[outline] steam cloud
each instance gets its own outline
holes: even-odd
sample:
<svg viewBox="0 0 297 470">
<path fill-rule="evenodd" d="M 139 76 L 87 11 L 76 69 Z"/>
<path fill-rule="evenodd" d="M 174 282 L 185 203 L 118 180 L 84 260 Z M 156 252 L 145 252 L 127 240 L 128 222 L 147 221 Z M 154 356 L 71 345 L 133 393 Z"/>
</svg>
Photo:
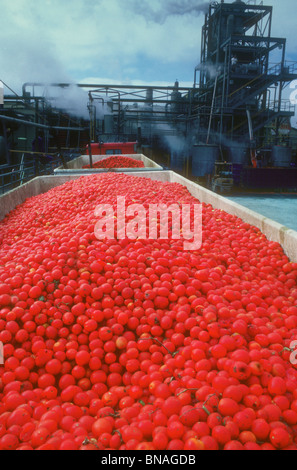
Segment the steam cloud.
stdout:
<svg viewBox="0 0 297 470">
<path fill-rule="evenodd" d="M 144 36 L 143 45 L 138 38 L 138 34 L 143 34 L 143 30 L 151 32 L 152 28 L 143 29 L 143 21 L 134 29 L 130 40 L 122 41 L 122 31 L 123 13 L 128 11 L 130 18 L 123 23 L 123 30 L 128 31 L 139 19 L 139 15 L 145 20 L 155 22 L 156 28 L 159 32 L 158 24 L 164 23 L 168 17 L 188 14 L 197 15 L 205 11 L 209 4 L 202 0 L 127 0 L 123 2 L 116 0 L 105 1 L 99 0 L 73 0 L 70 11 L 67 2 L 58 2 L 58 0 L 45 0 L 41 3 L 37 0 L 30 0 L 29 5 L 27 0 L 15 0 L 11 2 L 0 0 L 1 14 L 3 21 L 0 37 L 1 42 L 0 57 L 1 70 L 0 79 L 18 94 L 22 95 L 21 86 L 24 82 L 41 83 L 73 83 L 72 87 L 62 89 L 54 88 L 49 92 L 53 105 L 79 117 L 86 117 L 88 96 L 82 89 L 75 87 L 73 77 L 79 67 L 87 74 L 94 68 L 93 77 L 99 66 L 100 74 L 103 67 L 107 67 L 116 82 L 126 80 L 124 75 L 125 65 L 128 70 L 125 74 L 137 73 L 133 63 L 138 61 L 139 54 L 159 60 L 163 53 L 157 55 L 154 41 L 147 41 Z M 117 25 L 117 32 L 109 36 L 108 23 Z M 82 39 L 79 41 L 78 25 L 82 27 Z M 108 109 L 98 110 L 98 115 L 109 113 Z M 179 55 L 183 49 L 180 43 L 179 52 L 174 49 L 174 55 Z M 5 94 L 12 94 L 5 86 Z M 117 34 L 121 36 L 120 43 Z M 102 19 L 100 15 L 102 9 Z"/>
<path fill-rule="evenodd" d="M 178 155 L 180 156 L 185 155 L 188 153 L 190 146 L 190 137 L 186 138 L 182 134 L 177 132 L 176 128 L 168 124 L 163 123 L 159 123 L 154 126 L 154 132 L 162 138 L 163 142 L 166 146 L 172 155 Z"/>
<path fill-rule="evenodd" d="M 159 2 L 159 8 L 155 9 L 152 8 L 150 2 L 147 0 L 139 2 L 139 0 L 133 0 L 133 5 L 135 13 L 145 17 L 149 21 L 156 22 L 154 23 L 164 24 L 168 17 L 173 16 L 178 16 L 187 14 L 191 14 L 198 15 L 202 13 L 207 13 L 209 6 L 209 2 L 205 2 L 204 0 L 177 0 L 163 1 Z"/>
<path fill-rule="evenodd" d="M 80 118 L 89 119 L 89 114 L 87 106 L 88 100 L 88 94 L 83 90 L 74 84 L 70 84 L 67 88 L 63 88 L 57 87 L 46 86 L 45 93 L 45 97 L 51 102 L 52 106 L 62 110 L 68 113 L 73 116 Z"/>
<path fill-rule="evenodd" d="M 14 10 L 13 6 L 9 7 L 4 1 L 0 0 L 3 17 L 9 19 L 9 35 L 3 39 L 3 30 L 0 34 L 1 45 L 0 54 L 1 73 L 0 78 L 10 88 L 4 87 L 4 94 L 11 94 L 12 89 L 17 95 L 22 96 L 21 85 L 26 82 L 47 84 L 56 83 L 68 83 L 72 84 L 67 88 L 50 87 L 46 85 L 42 87 L 36 87 L 34 91 L 35 96 L 43 96 L 50 99 L 51 105 L 78 118 L 88 118 L 88 94 L 84 91 L 75 86 L 57 52 L 56 45 L 52 42 L 48 33 L 42 26 L 42 22 L 35 18 L 34 13 L 38 17 L 39 9 L 28 10 L 28 20 L 32 26 L 28 30 L 28 25 L 21 14 L 26 12 L 27 4 L 24 0 L 19 0 Z M 26 91 L 33 91 L 30 87 Z"/>
</svg>

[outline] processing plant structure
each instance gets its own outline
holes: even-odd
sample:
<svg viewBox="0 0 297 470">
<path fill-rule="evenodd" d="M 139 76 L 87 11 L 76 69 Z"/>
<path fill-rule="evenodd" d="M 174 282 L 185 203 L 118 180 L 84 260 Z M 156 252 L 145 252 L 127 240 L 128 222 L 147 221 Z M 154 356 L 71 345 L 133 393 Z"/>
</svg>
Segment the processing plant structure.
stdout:
<svg viewBox="0 0 297 470">
<path fill-rule="evenodd" d="M 286 61 L 286 39 L 272 36 L 272 21 L 273 7 L 255 3 L 238 1 L 229 3 L 223 1 L 210 3 L 205 16 L 201 39 L 201 60 L 194 70 L 193 88 L 180 87 L 178 80 L 170 87 L 91 84 L 78 84 L 77 88 L 86 92 L 88 117 L 79 119 L 57 109 L 46 96 L 45 88 L 66 89 L 72 85 L 61 83 L 47 85 L 39 83 L 24 83 L 22 96 L 12 95 L 6 96 L 0 114 L 2 126 L 0 132 L 0 184 L 6 188 L 9 171 L 13 166 L 21 165 L 22 177 L 26 179 L 26 158 L 30 152 L 31 172 L 36 173 L 36 161 L 32 152 L 32 144 L 42 140 L 42 152 L 54 159 L 57 155 L 72 158 L 90 143 L 99 142 L 137 142 L 142 152 L 159 163 L 202 183 L 210 184 L 218 163 L 229 162 L 235 186 L 250 188 L 297 189 L 297 171 L 296 146 L 290 122 L 295 113 L 295 106 L 284 96 L 293 80 L 297 79 L 297 63 Z"/>
</svg>

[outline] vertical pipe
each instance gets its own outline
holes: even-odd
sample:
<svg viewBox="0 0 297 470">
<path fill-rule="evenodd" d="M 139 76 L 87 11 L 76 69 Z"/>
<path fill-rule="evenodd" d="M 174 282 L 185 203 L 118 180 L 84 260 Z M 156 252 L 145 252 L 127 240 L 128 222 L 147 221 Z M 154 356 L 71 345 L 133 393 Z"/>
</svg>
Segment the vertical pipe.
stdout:
<svg viewBox="0 0 297 470">
<path fill-rule="evenodd" d="M 9 150 L 7 142 L 7 129 L 5 121 L 2 121 L 3 136 L 5 144 L 5 154 L 6 162 L 9 163 L 11 159 Z"/>
<path fill-rule="evenodd" d="M 213 96 L 211 109 L 209 123 L 207 139 L 206 144 L 210 143 L 209 142 L 210 134 L 211 130 L 212 118 L 213 118 L 214 104 L 215 98 L 217 85 L 218 79 L 218 71 L 215 80 Z"/>
<path fill-rule="evenodd" d="M 280 120 L 280 119 L 279 115 L 281 111 L 282 89 L 283 91 L 283 81 L 281 80 L 279 84 L 279 93 L 278 110 L 278 114 L 276 128 L 276 145 L 278 145 L 279 141 Z M 284 43 L 283 46 L 282 56 L 281 69 L 281 74 L 282 76 L 285 60 L 286 43 Z"/>
<path fill-rule="evenodd" d="M 39 105 L 39 101 L 37 98 L 35 101 L 35 123 L 38 123 L 39 121 L 38 117 Z M 39 130 L 37 126 L 35 129 L 35 151 L 38 151 L 38 147 L 37 146 Z"/>
<path fill-rule="evenodd" d="M 22 154 L 20 166 L 20 186 L 24 185 L 23 184 L 24 176 L 24 160 L 25 156 L 26 155 Z"/>
<path fill-rule="evenodd" d="M 220 60 L 219 62 L 220 48 L 221 40 L 222 18 L 222 8 L 220 8 L 219 19 L 218 37 L 217 43 L 216 64 L 217 68 L 219 65 Z"/>
<path fill-rule="evenodd" d="M 88 143 L 89 160 L 90 162 L 90 168 L 93 168 L 92 154 L 91 143 Z"/>
<path fill-rule="evenodd" d="M 70 129 L 69 131 L 70 125 L 70 118 L 69 116 L 68 123 L 68 127 L 66 141 L 66 145 L 64 146 L 69 147 L 70 147 Z"/>
<path fill-rule="evenodd" d="M 0 81 L 0 109 L 3 109 L 4 105 L 4 86 L 2 81 Z"/>
<path fill-rule="evenodd" d="M 227 108 L 229 103 L 227 99 L 230 95 L 230 71 L 231 53 L 231 45 L 230 42 L 227 48 L 228 53 L 227 56 L 227 68 L 228 66 L 227 76 L 226 80 L 227 80 L 226 100 L 225 106 L 226 104 Z"/>
<path fill-rule="evenodd" d="M 252 123 L 251 114 L 249 110 L 249 109 L 246 110 L 248 121 L 249 131 L 250 141 L 252 142 L 254 138 L 253 134 L 253 130 Z"/>
<path fill-rule="evenodd" d="M 226 83 L 226 78 L 227 72 L 226 74 L 227 66 L 227 48 L 225 48 L 225 59 L 224 66 L 223 85 L 222 96 L 221 109 L 221 113 L 220 132 L 220 147 L 222 143 L 223 125 L 224 111 L 225 101 Z"/>
<path fill-rule="evenodd" d="M 63 154 L 62 153 L 58 153 L 58 159 L 60 156 L 60 158 L 62 162 L 63 167 L 64 169 L 68 169 L 68 167 L 65 159 Z"/>
<path fill-rule="evenodd" d="M 49 141 L 49 132 L 47 129 L 45 132 L 45 153 L 48 153 Z"/>
</svg>

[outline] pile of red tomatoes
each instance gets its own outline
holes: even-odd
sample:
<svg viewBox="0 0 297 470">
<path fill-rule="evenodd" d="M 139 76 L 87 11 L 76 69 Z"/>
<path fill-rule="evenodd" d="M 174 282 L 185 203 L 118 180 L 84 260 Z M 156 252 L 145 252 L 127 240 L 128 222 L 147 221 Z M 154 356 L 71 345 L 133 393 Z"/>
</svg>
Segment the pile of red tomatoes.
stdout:
<svg viewBox="0 0 297 470">
<path fill-rule="evenodd" d="M 100 161 L 93 163 L 93 168 L 111 168 L 109 169 L 118 168 L 144 168 L 144 163 L 141 161 L 125 156 L 111 156 L 113 157 L 108 157 Z M 83 166 L 84 169 L 90 169 L 90 165 L 85 165 L 87 166 Z"/>
<path fill-rule="evenodd" d="M 291 344 L 297 337 L 297 265 L 289 261 L 279 244 L 270 241 L 256 228 L 231 215 L 203 203 L 203 245 L 199 251 L 183 251 L 183 240 L 151 240 L 147 239 L 99 240 L 94 236 L 95 208 L 100 203 L 115 204 L 117 196 L 126 196 L 126 203 L 197 203 L 184 186 L 112 173 L 82 177 L 28 200 L 9 214 L 0 224 L 0 340 L 4 345 L 4 363 L 0 368 L 0 450 L 192 450 L 258 450 L 297 449 L 297 369 L 292 360 Z"/>
</svg>

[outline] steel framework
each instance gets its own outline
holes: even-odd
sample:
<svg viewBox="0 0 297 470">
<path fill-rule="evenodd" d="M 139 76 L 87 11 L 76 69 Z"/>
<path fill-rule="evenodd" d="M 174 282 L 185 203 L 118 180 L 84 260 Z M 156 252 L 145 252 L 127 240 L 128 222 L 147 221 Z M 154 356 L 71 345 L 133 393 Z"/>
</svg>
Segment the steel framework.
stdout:
<svg viewBox="0 0 297 470">
<path fill-rule="evenodd" d="M 241 1 L 236 1 L 232 3 L 212 3 L 209 7 L 202 30 L 201 51 L 201 63 L 195 68 L 194 77 L 194 87 L 199 89 L 200 97 L 200 105 L 198 110 L 198 119 L 201 132 L 207 142 L 211 134 L 219 137 L 220 142 L 227 138 L 233 140 L 250 141 L 254 139 L 253 146 L 263 146 L 264 130 L 273 120 L 276 124 L 275 143 L 279 142 L 279 130 L 282 120 L 293 116 L 295 107 L 282 99 L 283 91 L 288 84 L 297 77 L 297 63 L 286 62 L 286 39 L 271 36 L 273 7 L 269 6 L 247 4 Z M 271 61 L 277 60 L 276 64 Z"/>
</svg>

